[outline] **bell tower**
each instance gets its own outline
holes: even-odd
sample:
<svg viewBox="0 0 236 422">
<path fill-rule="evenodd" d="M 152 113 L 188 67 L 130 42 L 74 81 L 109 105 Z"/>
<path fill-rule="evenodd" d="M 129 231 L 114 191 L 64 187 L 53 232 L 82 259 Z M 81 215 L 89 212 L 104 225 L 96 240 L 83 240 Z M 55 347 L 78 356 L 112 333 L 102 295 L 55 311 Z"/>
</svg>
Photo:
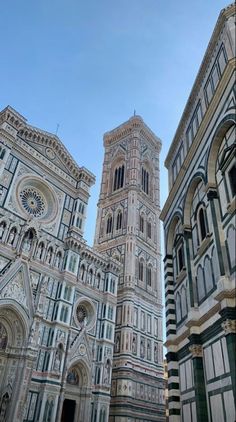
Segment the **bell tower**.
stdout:
<svg viewBox="0 0 236 422">
<path fill-rule="evenodd" d="M 161 141 L 147 126 L 140 116 L 133 116 L 128 121 L 104 135 L 104 144 L 105 152 L 100 195 L 99 200 L 94 247 L 100 252 L 117 259 L 123 264 L 119 280 L 116 316 L 116 323 L 111 395 L 110 422 L 143 420 L 148 421 L 165 421 L 165 411 L 163 361 L 162 303 L 160 268 L 160 232 L 159 215 L 160 211 L 159 200 L 159 155 L 161 147 Z"/>
</svg>

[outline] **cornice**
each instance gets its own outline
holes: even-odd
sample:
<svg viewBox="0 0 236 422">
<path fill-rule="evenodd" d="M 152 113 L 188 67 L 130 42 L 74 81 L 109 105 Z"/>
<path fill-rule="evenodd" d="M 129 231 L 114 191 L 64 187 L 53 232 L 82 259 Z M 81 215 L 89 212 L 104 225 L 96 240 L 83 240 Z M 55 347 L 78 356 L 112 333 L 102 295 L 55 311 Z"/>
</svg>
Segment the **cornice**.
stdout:
<svg viewBox="0 0 236 422">
<path fill-rule="evenodd" d="M 84 167 L 79 167 L 61 141 L 56 135 L 27 124 L 27 120 L 11 107 L 9 106 L 0 112 L 0 125 L 6 124 L 14 130 L 14 135 L 11 135 L 10 131 L 3 128 L 1 129 L 2 133 L 14 143 L 19 144 L 20 140 L 26 142 L 28 145 L 33 147 L 33 144 L 38 143 L 46 147 L 50 147 L 58 156 L 72 178 L 79 182 L 82 181 L 91 187 L 95 182 L 95 176 L 88 170 Z"/>
<path fill-rule="evenodd" d="M 188 151 L 180 170 L 174 183 L 170 191 L 167 199 L 161 212 L 160 217 L 161 220 L 164 221 L 170 208 L 173 203 L 175 198 L 178 196 L 177 193 L 183 179 L 187 172 L 189 167 L 195 156 L 198 148 L 201 142 L 209 124 L 209 121 L 211 121 L 218 105 L 219 105 L 219 97 L 220 99 L 228 82 L 235 69 L 235 59 L 231 59 L 228 63 L 223 76 L 220 81 L 214 96 L 205 114 L 195 138 Z"/>
<path fill-rule="evenodd" d="M 114 129 L 105 133 L 103 138 L 104 142 L 104 146 L 106 147 L 112 144 L 129 136 L 137 137 L 141 135 L 155 147 L 160 153 L 161 147 L 161 141 L 154 133 L 144 122 L 141 116 L 134 116 L 130 118 L 130 119 Z"/>
<path fill-rule="evenodd" d="M 208 69 L 210 62 L 211 62 L 213 53 L 219 38 L 220 34 L 227 19 L 235 14 L 235 7 L 234 2 L 221 11 L 217 21 L 216 25 L 209 42 L 199 70 L 195 80 L 182 115 L 177 129 L 165 160 L 165 167 L 168 168 L 171 160 L 176 148 L 180 138 L 182 135 L 186 121 L 192 112 L 192 108 L 194 104 L 202 84 L 202 82 Z"/>
</svg>

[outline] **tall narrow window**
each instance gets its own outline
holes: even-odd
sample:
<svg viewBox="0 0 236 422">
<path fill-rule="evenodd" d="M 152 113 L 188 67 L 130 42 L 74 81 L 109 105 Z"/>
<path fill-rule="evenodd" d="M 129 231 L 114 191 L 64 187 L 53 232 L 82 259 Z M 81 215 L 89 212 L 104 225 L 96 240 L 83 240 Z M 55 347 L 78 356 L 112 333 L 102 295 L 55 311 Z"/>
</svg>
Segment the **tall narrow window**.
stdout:
<svg viewBox="0 0 236 422">
<path fill-rule="evenodd" d="M 122 227 L 122 213 L 120 210 L 117 215 L 116 226 L 116 230 L 120 230 Z"/>
<path fill-rule="evenodd" d="M 147 271 L 147 285 L 150 286 L 151 286 L 152 280 L 152 273 L 151 266 L 148 266 Z"/>
<path fill-rule="evenodd" d="M 184 252 L 183 245 L 182 245 L 178 248 L 177 252 L 178 266 L 178 273 L 180 273 L 184 266 Z"/>
<path fill-rule="evenodd" d="M 144 219 L 142 215 L 140 215 L 139 226 L 141 232 L 144 233 Z"/>
<path fill-rule="evenodd" d="M 112 215 L 108 216 L 107 222 L 106 233 L 109 234 L 112 232 L 112 216 L 110 216 Z"/>
<path fill-rule="evenodd" d="M 207 231 L 206 226 L 205 213 L 203 208 L 201 207 L 198 214 L 199 227 L 200 231 L 200 240 L 203 241 L 206 237 Z"/>
<path fill-rule="evenodd" d="M 152 231 L 151 226 L 151 222 L 147 222 L 147 237 L 151 239 Z"/>
<path fill-rule="evenodd" d="M 141 261 L 139 261 L 139 280 L 143 281 L 144 269 L 143 262 Z"/>
<path fill-rule="evenodd" d="M 142 179 L 141 183 L 142 189 L 148 196 L 149 193 L 149 175 L 148 171 L 143 168 L 142 169 Z"/>
<path fill-rule="evenodd" d="M 123 187 L 124 181 L 124 165 L 121 166 L 115 169 L 114 176 L 113 187 L 113 191 L 115 191 Z"/>
</svg>

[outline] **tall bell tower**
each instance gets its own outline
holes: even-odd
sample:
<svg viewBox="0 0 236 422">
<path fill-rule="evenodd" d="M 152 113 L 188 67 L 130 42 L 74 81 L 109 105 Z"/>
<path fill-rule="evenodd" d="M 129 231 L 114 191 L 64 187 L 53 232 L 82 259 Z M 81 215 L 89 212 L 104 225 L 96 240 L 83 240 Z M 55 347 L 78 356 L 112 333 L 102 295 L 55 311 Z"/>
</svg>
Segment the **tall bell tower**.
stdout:
<svg viewBox="0 0 236 422">
<path fill-rule="evenodd" d="M 126 122 L 104 135 L 104 141 L 105 153 L 100 195 L 98 205 L 98 211 L 94 246 L 98 251 L 119 260 L 123 265 L 119 280 L 116 317 L 115 339 L 112 378 L 112 393 L 109 422 L 139 421 L 165 421 L 163 362 L 162 302 L 160 270 L 160 232 L 159 215 L 160 211 L 159 200 L 159 155 L 161 147 L 161 141 L 147 126 L 140 116 L 133 116 Z"/>
</svg>

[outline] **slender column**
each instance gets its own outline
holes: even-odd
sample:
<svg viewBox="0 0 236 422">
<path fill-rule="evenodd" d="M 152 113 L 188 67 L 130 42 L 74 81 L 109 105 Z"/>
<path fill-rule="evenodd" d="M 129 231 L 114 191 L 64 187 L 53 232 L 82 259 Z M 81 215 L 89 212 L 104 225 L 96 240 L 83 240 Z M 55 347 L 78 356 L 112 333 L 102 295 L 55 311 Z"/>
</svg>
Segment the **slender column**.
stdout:
<svg viewBox="0 0 236 422">
<path fill-rule="evenodd" d="M 195 392 L 196 406 L 197 418 L 197 422 L 208 422 L 207 400 L 206 399 L 205 379 L 204 374 L 202 346 L 198 344 L 194 344 L 189 347 L 189 349 L 192 355 L 193 369 L 194 380 Z"/>
<path fill-rule="evenodd" d="M 227 319 L 222 323 L 222 327 L 224 330 L 226 339 L 228 355 L 230 368 L 232 384 L 232 386 L 234 397 L 235 402 L 236 400 L 236 363 L 235 359 L 236 345 L 236 320 Z"/>
</svg>

